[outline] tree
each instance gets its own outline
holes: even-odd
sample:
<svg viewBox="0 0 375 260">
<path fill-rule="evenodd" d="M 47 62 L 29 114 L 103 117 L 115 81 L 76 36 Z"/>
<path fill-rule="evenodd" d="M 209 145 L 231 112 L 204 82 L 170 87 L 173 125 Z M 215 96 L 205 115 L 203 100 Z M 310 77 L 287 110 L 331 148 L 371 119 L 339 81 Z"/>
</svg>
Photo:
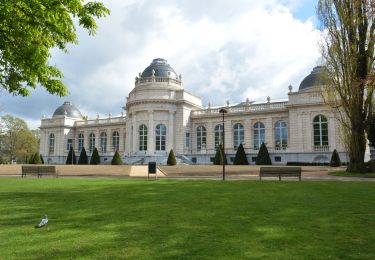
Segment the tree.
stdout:
<svg viewBox="0 0 375 260">
<path fill-rule="evenodd" d="M 177 164 L 173 149 L 171 149 L 169 153 L 167 161 L 167 165 L 172 166 Z"/>
<path fill-rule="evenodd" d="M 32 154 L 28 159 L 28 164 L 34 164 L 34 158 L 35 154 Z"/>
<path fill-rule="evenodd" d="M 80 154 L 78 162 L 78 164 L 84 165 L 82 164 L 88 164 L 88 159 L 86 151 L 84 147 L 83 147 Z"/>
<path fill-rule="evenodd" d="M 73 147 L 71 146 L 66 160 L 66 164 L 69 165 L 73 164 L 77 164 L 77 161 L 75 153 Z"/>
<path fill-rule="evenodd" d="M 123 163 L 123 162 L 119 153 L 117 149 L 116 151 L 111 162 L 112 165 L 122 165 Z"/>
<path fill-rule="evenodd" d="M 217 147 L 215 156 L 214 160 L 213 164 L 214 162 L 214 165 L 222 165 L 223 163 L 223 158 L 222 149 L 221 151 L 220 147 Z"/>
<path fill-rule="evenodd" d="M 90 161 L 91 166 L 92 165 L 95 165 L 100 164 L 100 158 L 97 148 L 95 147 L 92 154 Z"/>
<path fill-rule="evenodd" d="M 374 18 L 374 6 L 370 4 L 370 0 L 319 0 L 317 11 L 319 19 L 326 34 L 321 44 L 322 54 L 326 67 L 327 95 L 326 102 L 337 110 L 339 120 L 348 134 L 347 144 L 350 160 L 347 171 L 364 172 L 366 169 L 364 163 L 364 157 L 366 146 L 365 129 L 371 116 L 371 103 L 373 99 L 374 85 L 374 72 L 372 69 L 374 65 L 374 43 L 375 39 L 374 34 L 375 27 Z"/>
<path fill-rule="evenodd" d="M 243 147 L 242 142 L 237 149 L 236 155 L 234 161 L 233 165 L 247 165 L 249 164 L 247 158 L 245 151 Z"/>
<path fill-rule="evenodd" d="M 341 166 L 341 161 L 338 153 L 336 149 L 334 149 L 334 150 L 331 157 L 330 166 L 333 167 L 337 167 Z"/>
<path fill-rule="evenodd" d="M 265 144 L 263 142 L 259 150 L 256 160 L 256 165 L 272 165 L 272 163 L 269 155 L 268 150 Z"/>
<path fill-rule="evenodd" d="M 32 158 L 33 158 L 32 162 L 30 163 L 35 164 L 41 164 L 40 156 L 39 152 L 36 152 Z"/>
<path fill-rule="evenodd" d="M 60 50 L 67 51 L 66 45 L 70 43 L 78 44 L 76 30 L 74 23 L 74 17 L 78 20 L 79 25 L 88 30 L 90 35 L 94 35 L 98 26 L 93 18 L 100 18 L 109 14 L 109 10 L 101 3 L 97 2 L 88 2 L 84 5 L 82 0 L 71 0 L 49 1 L 35 0 L 31 1 L 27 0 L 18 0 L 16 1 L 0 1 L 0 87 L 12 94 L 26 96 L 30 94 L 30 88 L 34 89 L 38 84 L 44 87 L 52 94 L 56 94 L 63 96 L 67 94 L 67 90 L 62 80 L 63 75 L 57 67 L 49 65 L 48 60 L 51 55 L 50 51 L 55 48 L 59 48 Z"/>
</svg>

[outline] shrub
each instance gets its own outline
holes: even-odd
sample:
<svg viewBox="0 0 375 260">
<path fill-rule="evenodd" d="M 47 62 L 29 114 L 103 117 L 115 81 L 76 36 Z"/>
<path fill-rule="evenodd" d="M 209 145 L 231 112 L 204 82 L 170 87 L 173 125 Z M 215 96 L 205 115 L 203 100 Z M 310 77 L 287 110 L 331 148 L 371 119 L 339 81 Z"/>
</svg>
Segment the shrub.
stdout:
<svg viewBox="0 0 375 260">
<path fill-rule="evenodd" d="M 42 155 L 40 154 L 41 165 L 42 164 L 44 164 L 44 159 Z"/>
<path fill-rule="evenodd" d="M 30 162 L 32 164 L 41 164 L 40 154 L 37 152 L 31 157 Z"/>
<path fill-rule="evenodd" d="M 88 164 L 88 159 L 87 154 L 84 147 L 82 149 L 79 157 L 78 164 L 85 165 L 83 164 Z"/>
<path fill-rule="evenodd" d="M 256 165 L 272 165 L 272 163 L 269 155 L 268 150 L 265 144 L 263 142 L 259 150 L 256 160 Z"/>
<path fill-rule="evenodd" d="M 76 156 L 74 151 L 72 146 L 71 148 L 70 146 L 70 149 L 67 157 L 66 162 L 67 165 L 72 164 L 77 164 Z"/>
<path fill-rule="evenodd" d="M 123 163 L 123 162 L 119 153 L 117 149 L 116 151 L 111 162 L 112 165 L 122 165 Z"/>
<path fill-rule="evenodd" d="M 32 154 L 29 159 L 28 162 L 28 164 L 34 164 L 33 161 L 34 163 L 34 158 L 35 154 Z"/>
<path fill-rule="evenodd" d="M 167 165 L 168 165 L 172 166 L 177 164 L 173 149 L 171 149 L 169 153 L 167 161 Z"/>
<path fill-rule="evenodd" d="M 214 160 L 214 165 L 221 165 L 223 164 L 223 160 L 222 151 L 219 146 L 216 150 L 216 152 Z"/>
<path fill-rule="evenodd" d="M 375 147 L 375 115 L 373 115 L 369 121 L 369 123 L 366 129 L 367 135 L 367 139 L 369 140 L 369 144 L 374 147 Z"/>
<path fill-rule="evenodd" d="M 331 157 L 330 166 L 333 167 L 337 167 L 341 166 L 341 161 L 338 153 L 336 149 L 334 149 L 334 150 Z"/>
<path fill-rule="evenodd" d="M 247 165 L 249 164 L 247 159 L 245 151 L 242 144 L 241 143 L 239 147 L 238 147 L 234 161 L 233 165 Z"/>
<path fill-rule="evenodd" d="M 375 159 L 373 159 L 371 160 L 366 163 L 368 168 L 367 167 L 368 171 L 368 172 L 375 173 Z"/>
<path fill-rule="evenodd" d="M 90 161 L 91 166 L 92 165 L 95 165 L 100 164 L 100 158 L 97 148 L 95 147 L 92 154 Z"/>
</svg>

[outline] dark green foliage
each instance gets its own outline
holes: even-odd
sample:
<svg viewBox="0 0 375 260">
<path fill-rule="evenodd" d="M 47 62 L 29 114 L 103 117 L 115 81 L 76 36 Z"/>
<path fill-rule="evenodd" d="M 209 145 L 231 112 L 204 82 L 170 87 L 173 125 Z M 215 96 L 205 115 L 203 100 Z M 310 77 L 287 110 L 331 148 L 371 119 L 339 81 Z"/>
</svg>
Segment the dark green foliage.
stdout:
<svg viewBox="0 0 375 260">
<path fill-rule="evenodd" d="M 83 165 L 88 164 L 88 159 L 86 151 L 84 147 L 82 149 L 79 157 L 78 164 Z"/>
<path fill-rule="evenodd" d="M 37 152 L 32 156 L 32 161 L 29 163 L 34 164 L 41 164 L 40 154 Z"/>
<path fill-rule="evenodd" d="M 222 151 L 219 147 L 216 150 L 216 152 L 214 160 L 214 165 L 221 165 L 223 164 L 223 160 Z"/>
<path fill-rule="evenodd" d="M 331 168 L 332 167 L 337 167 L 341 166 L 341 161 L 338 153 L 336 149 L 333 150 L 335 151 L 333 151 L 330 163 Z"/>
<path fill-rule="evenodd" d="M 172 166 L 177 164 L 173 149 L 171 149 L 169 155 L 168 154 L 167 165 L 168 165 Z"/>
<path fill-rule="evenodd" d="M 34 158 L 35 154 L 32 154 L 28 160 L 28 164 L 33 164 L 34 160 Z"/>
<path fill-rule="evenodd" d="M 122 165 L 123 163 L 123 162 L 119 153 L 117 149 L 116 151 L 111 162 L 112 165 Z"/>
<path fill-rule="evenodd" d="M 367 126 L 366 130 L 367 134 L 367 138 L 369 142 L 370 145 L 374 147 L 375 145 L 375 115 L 373 115 L 369 120 L 368 126 Z"/>
<path fill-rule="evenodd" d="M 237 150 L 233 165 L 247 165 L 249 164 L 247 159 L 245 151 L 243 147 L 242 143 L 241 143 Z"/>
<path fill-rule="evenodd" d="M 268 150 L 265 144 L 263 142 L 259 150 L 256 160 L 256 165 L 272 165 L 272 163 L 269 155 Z"/>
<path fill-rule="evenodd" d="M 366 164 L 368 172 L 375 173 L 375 159 L 371 159 L 373 160 L 368 161 Z"/>
<path fill-rule="evenodd" d="M 77 164 L 76 156 L 74 151 L 72 146 L 71 148 L 70 146 L 70 149 L 66 160 L 66 164 L 69 165 L 73 164 Z"/>
<path fill-rule="evenodd" d="M 41 165 L 42 164 L 44 164 L 44 159 L 42 155 L 40 154 Z"/>
<path fill-rule="evenodd" d="M 91 166 L 92 165 L 95 165 L 100 164 L 100 158 L 97 148 L 95 147 L 92 154 L 90 161 Z"/>
</svg>

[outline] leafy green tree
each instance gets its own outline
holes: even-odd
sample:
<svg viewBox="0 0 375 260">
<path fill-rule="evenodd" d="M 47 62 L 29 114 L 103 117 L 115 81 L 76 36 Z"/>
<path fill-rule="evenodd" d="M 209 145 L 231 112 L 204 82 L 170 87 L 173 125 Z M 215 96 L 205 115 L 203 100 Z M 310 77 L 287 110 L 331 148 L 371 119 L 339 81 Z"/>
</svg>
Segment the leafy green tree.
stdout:
<svg viewBox="0 0 375 260">
<path fill-rule="evenodd" d="M 52 49 L 57 48 L 66 52 L 67 50 L 66 46 L 70 43 L 78 44 L 76 29 L 74 20 L 77 19 L 79 25 L 88 30 L 90 35 L 94 35 L 98 26 L 93 18 L 99 18 L 108 15 L 109 11 L 101 2 L 88 2 L 84 4 L 82 0 L 61 0 L 57 1 L 31 0 L 6 1 L 2 0 L 0 5 L 0 87 L 12 94 L 26 96 L 30 94 L 30 88 L 34 89 L 36 86 L 40 85 L 46 88 L 48 92 L 62 96 L 67 95 L 67 88 L 61 80 L 63 76 L 58 68 L 49 64 L 50 53 Z"/>
<path fill-rule="evenodd" d="M 77 164 L 77 161 L 75 153 L 73 147 L 71 146 L 66 160 L 66 164 L 69 165 L 73 164 Z"/>
<path fill-rule="evenodd" d="M 222 149 L 221 151 L 220 147 L 217 147 L 215 156 L 214 161 L 214 165 L 221 165 L 223 164 L 223 160 Z"/>
<path fill-rule="evenodd" d="M 123 162 L 119 153 L 117 149 L 116 151 L 111 162 L 112 165 L 122 165 L 123 163 Z"/>
<path fill-rule="evenodd" d="M 177 164 L 173 149 L 171 149 L 169 153 L 167 161 L 167 165 L 172 166 Z"/>
<path fill-rule="evenodd" d="M 241 143 L 237 150 L 236 155 L 234 161 L 234 165 L 247 165 L 249 164 L 247 158 L 245 151 L 243 147 L 242 143 Z"/>
<path fill-rule="evenodd" d="M 256 165 L 272 165 L 271 159 L 269 155 L 268 150 L 265 144 L 263 142 L 259 150 L 256 160 Z"/>
<path fill-rule="evenodd" d="M 90 161 L 91 166 L 92 165 L 95 165 L 100 164 L 100 158 L 97 148 L 95 147 L 92 154 Z"/>
<path fill-rule="evenodd" d="M 331 157 L 330 166 L 333 167 L 337 167 L 341 166 L 341 161 L 338 153 L 336 149 L 334 149 L 334 150 Z"/>
<path fill-rule="evenodd" d="M 81 165 L 88 164 L 88 159 L 86 151 L 84 147 L 83 147 L 80 154 L 79 158 L 78 163 L 79 164 Z"/>
</svg>

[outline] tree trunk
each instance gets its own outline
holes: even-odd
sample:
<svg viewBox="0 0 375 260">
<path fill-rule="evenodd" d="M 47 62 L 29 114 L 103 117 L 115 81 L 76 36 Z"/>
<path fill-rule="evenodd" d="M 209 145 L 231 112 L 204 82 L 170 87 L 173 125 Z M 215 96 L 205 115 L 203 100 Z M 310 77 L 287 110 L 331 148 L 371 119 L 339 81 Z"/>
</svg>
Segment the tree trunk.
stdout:
<svg viewBox="0 0 375 260">
<path fill-rule="evenodd" d="M 362 119 L 362 116 L 358 116 L 352 123 L 351 127 L 351 131 L 349 143 L 350 146 L 349 151 L 350 162 L 346 172 L 366 172 L 366 168 L 364 162 L 364 158 L 366 147 L 366 138 L 364 132 L 365 125 Z"/>
</svg>

